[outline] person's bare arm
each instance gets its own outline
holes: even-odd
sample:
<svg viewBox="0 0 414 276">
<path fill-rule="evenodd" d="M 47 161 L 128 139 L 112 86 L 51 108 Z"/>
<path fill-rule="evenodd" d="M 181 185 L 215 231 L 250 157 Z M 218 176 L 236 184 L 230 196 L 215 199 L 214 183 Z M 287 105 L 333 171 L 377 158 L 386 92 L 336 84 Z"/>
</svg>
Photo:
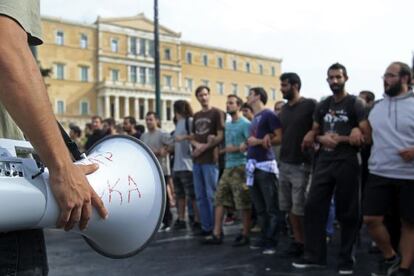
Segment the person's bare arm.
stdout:
<svg viewBox="0 0 414 276">
<path fill-rule="evenodd" d="M 306 135 L 305 135 L 301 146 L 303 151 L 307 148 L 313 148 L 314 143 L 317 135 L 318 135 L 320 131 L 320 127 L 318 123 L 314 122 L 313 121 L 312 129 L 308 131 Z"/>
<path fill-rule="evenodd" d="M 78 222 L 81 229 L 85 228 L 92 212 L 92 205 L 96 207 L 99 214 L 103 217 L 107 217 L 107 212 L 99 196 L 95 193 L 85 177 L 85 173 L 90 173 L 97 169 L 96 165 L 92 165 L 83 167 L 74 165 L 62 138 L 57 125 L 40 71 L 27 44 L 27 34 L 17 23 L 5 16 L 0 16 L 0 36 L 1 40 L 0 47 L 0 100 L 17 124 L 21 128 L 50 172 L 50 185 L 61 210 L 60 216 L 57 222 L 57 227 L 63 227 L 67 230 L 71 228 Z"/>
</svg>

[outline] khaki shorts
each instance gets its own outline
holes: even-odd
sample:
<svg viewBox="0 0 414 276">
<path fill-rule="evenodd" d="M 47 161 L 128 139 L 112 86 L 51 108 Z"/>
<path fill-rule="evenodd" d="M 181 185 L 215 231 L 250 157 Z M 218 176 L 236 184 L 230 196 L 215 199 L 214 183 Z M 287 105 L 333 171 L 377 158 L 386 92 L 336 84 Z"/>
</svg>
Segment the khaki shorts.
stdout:
<svg viewBox="0 0 414 276">
<path fill-rule="evenodd" d="M 245 169 L 244 165 L 232 168 L 226 168 L 223 173 L 218 185 L 215 198 L 215 206 L 222 206 L 230 208 L 234 208 L 234 207 L 238 210 L 244 210 L 251 209 L 252 205 L 250 194 L 249 190 L 246 184 Z"/>
<path fill-rule="evenodd" d="M 305 195 L 306 187 L 308 182 L 309 176 L 309 169 L 303 164 L 300 165 L 284 163 L 285 162 L 279 162 L 279 187 L 278 187 L 279 205 L 280 211 L 291 212 L 296 215 L 300 216 L 304 216 Z"/>
</svg>

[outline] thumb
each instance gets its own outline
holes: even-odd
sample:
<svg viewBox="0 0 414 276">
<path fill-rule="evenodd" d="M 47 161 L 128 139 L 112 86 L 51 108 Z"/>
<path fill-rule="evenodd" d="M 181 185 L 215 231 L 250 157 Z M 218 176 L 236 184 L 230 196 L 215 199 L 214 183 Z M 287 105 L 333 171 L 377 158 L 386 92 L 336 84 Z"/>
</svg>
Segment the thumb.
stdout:
<svg viewBox="0 0 414 276">
<path fill-rule="evenodd" d="M 79 167 L 85 175 L 88 175 L 93 173 L 98 170 L 99 167 L 98 164 L 93 163 L 95 164 L 79 165 L 78 165 Z"/>
</svg>

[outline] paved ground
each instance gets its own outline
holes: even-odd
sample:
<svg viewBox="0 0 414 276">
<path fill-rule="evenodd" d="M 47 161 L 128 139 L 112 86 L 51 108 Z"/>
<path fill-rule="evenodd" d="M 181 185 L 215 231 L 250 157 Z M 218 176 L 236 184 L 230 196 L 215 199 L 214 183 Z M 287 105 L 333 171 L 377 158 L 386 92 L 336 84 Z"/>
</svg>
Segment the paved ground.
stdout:
<svg viewBox="0 0 414 276">
<path fill-rule="evenodd" d="M 189 231 L 158 233 L 155 240 L 143 251 L 137 255 L 127 259 L 114 260 L 103 257 L 94 252 L 78 235 L 55 230 L 47 230 L 46 234 L 50 271 L 50 275 L 104 275 L 178 275 L 182 276 L 199 275 L 293 275 L 304 275 L 321 276 L 336 275 L 336 268 L 335 258 L 338 246 L 339 236 L 336 236 L 329 246 L 329 264 L 327 269 L 317 271 L 301 272 L 291 267 L 291 259 L 282 258 L 278 253 L 272 256 L 262 255 L 260 251 L 251 250 L 247 247 L 237 248 L 231 247 L 231 242 L 237 234 L 239 225 L 225 227 L 225 244 L 211 246 L 201 245 L 196 237 L 192 236 Z M 368 240 L 364 233 L 361 244 L 356 250 L 357 263 L 355 275 L 370 275 L 370 268 L 375 267 L 378 256 L 367 254 Z M 282 236 L 278 248 L 279 252 L 288 246 L 288 236 Z"/>
</svg>

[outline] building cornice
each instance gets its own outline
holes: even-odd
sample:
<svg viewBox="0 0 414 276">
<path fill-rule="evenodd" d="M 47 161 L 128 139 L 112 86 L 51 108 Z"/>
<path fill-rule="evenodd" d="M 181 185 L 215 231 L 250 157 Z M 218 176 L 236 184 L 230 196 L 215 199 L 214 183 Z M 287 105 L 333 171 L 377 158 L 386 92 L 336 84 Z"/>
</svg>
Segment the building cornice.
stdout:
<svg viewBox="0 0 414 276">
<path fill-rule="evenodd" d="M 185 48 L 186 46 L 208 50 L 218 51 L 223 52 L 228 54 L 239 55 L 252 58 L 265 60 L 280 63 L 282 63 L 283 60 L 280 58 L 273 57 L 247 52 L 231 49 L 215 46 L 208 45 L 200 43 L 196 43 L 187 41 L 181 41 L 181 46 Z"/>
<path fill-rule="evenodd" d="M 91 24 L 79 22 L 79 21 L 65 19 L 58 17 L 50 16 L 46 15 L 42 15 L 41 18 L 41 20 L 50 21 L 58 23 L 66 24 L 84 27 L 93 29 L 97 29 L 97 27 L 95 24 L 91 23 Z"/>
</svg>

